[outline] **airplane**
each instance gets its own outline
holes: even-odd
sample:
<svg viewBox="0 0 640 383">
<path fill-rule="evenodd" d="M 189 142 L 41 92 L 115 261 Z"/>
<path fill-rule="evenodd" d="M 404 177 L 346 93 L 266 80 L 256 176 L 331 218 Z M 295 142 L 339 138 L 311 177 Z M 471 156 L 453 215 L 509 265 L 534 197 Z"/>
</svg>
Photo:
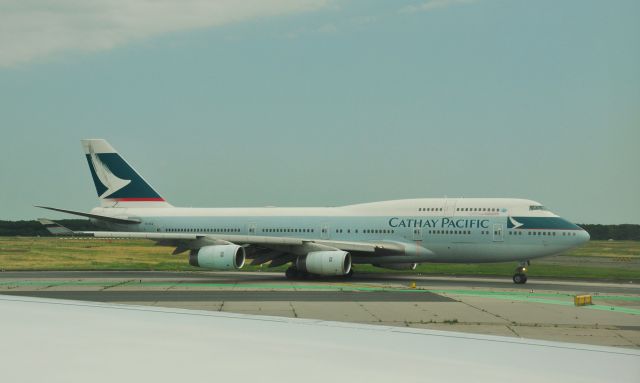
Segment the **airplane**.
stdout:
<svg viewBox="0 0 640 383">
<path fill-rule="evenodd" d="M 580 227 L 553 213 L 536 201 L 510 198 L 428 198 L 395 200 L 330 207 L 185 208 L 171 206 L 105 139 L 86 139 L 81 142 L 101 205 L 87 212 L 45 206 L 38 207 L 85 217 L 105 231 L 69 232 L 99 238 L 142 238 L 155 241 L 159 245 L 176 247 L 172 254 L 189 253 L 189 263 L 193 266 L 217 270 L 241 269 L 248 258 L 254 266 L 268 263 L 272 267 L 290 264 L 285 273 L 287 279 L 302 279 L 312 276 L 339 276 L 350 277 L 353 273 L 352 265 L 369 264 L 382 268 L 397 270 L 413 270 L 419 263 L 451 263 L 518 262 L 512 278 L 515 284 L 527 283 L 527 267 L 532 259 L 561 253 L 581 245 L 590 239 L 589 234 Z M 60 234 L 60 227 L 51 231 Z"/>
</svg>

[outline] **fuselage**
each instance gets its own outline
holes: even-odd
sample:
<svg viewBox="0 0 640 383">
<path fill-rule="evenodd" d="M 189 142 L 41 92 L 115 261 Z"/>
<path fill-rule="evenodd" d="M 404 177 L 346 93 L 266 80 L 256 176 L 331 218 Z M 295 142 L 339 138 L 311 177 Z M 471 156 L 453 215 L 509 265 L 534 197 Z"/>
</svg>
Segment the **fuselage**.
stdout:
<svg viewBox="0 0 640 383">
<path fill-rule="evenodd" d="M 129 231 L 181 233 L 255 235 L 271 237 L 288 237 L 357 242 L 379 241 L 400 243 L 410 249 L 405 256 L 386 257 L 383 262 L 445 262 L 462 263 L 519 261 L 561 253 L 584 243 L 589 239 L 589 234 L 578 226 L 550 212 L 537 202 L 523 199 L 489 198 L 430 198 L 386 201 L 334 207 L 286 208 L 275 207 L 253 208 L 224 208 L 134 207 L 113 207 L 92 209 L 92 213 L 117 217 L 135 218 L 141 222 L 137 225 L 100 223 L 112 230 Z M 375 263 L 379 258 L 353 256 L 354 263 Z"/>
</svg>

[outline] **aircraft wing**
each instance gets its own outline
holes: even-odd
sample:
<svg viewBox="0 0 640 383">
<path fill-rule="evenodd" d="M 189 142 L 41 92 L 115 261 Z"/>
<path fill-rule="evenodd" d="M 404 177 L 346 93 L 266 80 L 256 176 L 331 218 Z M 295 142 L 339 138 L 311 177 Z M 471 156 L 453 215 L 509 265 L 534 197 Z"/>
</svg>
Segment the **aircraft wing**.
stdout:
<svg viewBox="0 0 640 383">
<path fill-rule="evenodd" d="M 235 314 L 230 313 L 70 301 L 0 295 L 1 336 L 4 353 L 0 360 L 3 382 L 166 382 L 218 380 L 240 382 L 276 381 L 286 383 L 347 381 L 372 383 L 383 382 L 579 382 L 637 382 L 640 375 L 640 354 L 638 350 L 430 330 L 303 319 Z"/>
<path fill-rule="evenodd" d="M 396 242 L 380 241 L 363 242 L 310 239 L 291 237 L 276 237 L 255 235 L 184 233 L 138 232 L 90 231 L 72 231 L 53 221 L 45 219 L 39 219 L 48 231 L 55 235 L 73 235 L 100 238 L 127 239 L 146 239 L 155 241 L 158 245 L 175 247 L 173 254 L 178 254 L 190 250 L 196 250 L 202 247 L 210 245 L 236 244 L 244 246 L 251 250 L 247 252 L 248 258 L 254 259 L 253 265 L 272 261 L 271 265 L 276 266 L 290 261 L 298 255 L 302 255 L 312 251 L 331 249 L 347 251 L 355 254 L 384 255 L 403 254 L 405 250 L 404 245 Z M 282 262 L 278 261 L 274 262 L 275 258 L 281 258 Z"/>
<path fill-rule="evenodd" d="M 224 244 L 233 243 L 241 245 L 254 245 L 269 248 L 282 248 L 283 246 L 294 247 L 315 244 L 345 251 L 371 253 L 400 253 L 404 251 L 404 247 L 400 243 L 382 241 L 370 242 L 337 241 L 333 240 L 307 239 L 292 237 L 276 237 L 253 235 L 209 234 L 187 233 L 167 233 L 145 232 L 118 232 L 94 231 L 92 232 L 75 232 L 84 235 L 89 235 L 98 238 L 134 238 L 154 240 L 165 245 L 187 241 L 193 241 L 197 249 L 200 245 L 211 244 Z"/>
</svg>

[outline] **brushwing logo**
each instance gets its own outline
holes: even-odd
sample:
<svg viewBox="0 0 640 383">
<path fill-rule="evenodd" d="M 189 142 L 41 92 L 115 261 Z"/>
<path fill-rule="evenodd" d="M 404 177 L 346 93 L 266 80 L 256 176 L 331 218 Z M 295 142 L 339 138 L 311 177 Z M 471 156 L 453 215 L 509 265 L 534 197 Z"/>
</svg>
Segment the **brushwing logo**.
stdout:
<svg viewBox="0 0 640 383">
<path fill-rule="evenodd" d="M 510 222 L 512 226 L 512 228 L 518 228 L 524 225 L 521 223 L 517 221 L 512 217 L 509 217 Z"/>
<path fill-rule="evenodd" d="M 125 180 L 118 177 L 100 160 L 98 156 L 93 150 L 93 148 L 90 148 L 90 157 L 96 174 L 101 183 L 108 189 L 98 197 L 101 198 L 106 198 L 129 184 L 132 180 Z"/>
</svg>

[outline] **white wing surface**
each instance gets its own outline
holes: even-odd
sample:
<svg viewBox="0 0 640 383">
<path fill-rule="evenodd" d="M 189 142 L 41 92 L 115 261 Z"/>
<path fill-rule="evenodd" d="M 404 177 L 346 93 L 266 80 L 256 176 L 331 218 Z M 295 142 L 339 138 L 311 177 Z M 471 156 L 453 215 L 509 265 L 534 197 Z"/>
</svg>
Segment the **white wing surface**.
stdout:
<svg viewBox="0 0 640 383">
<path fill-rule="evenodd" d="M 196 233 L 169 233 L 147 232 L 120 232 L 96 231 L 94 232 L 74 232 L 79 235 L 87 235 L 99 238 L 122 238 L 145 239 L 153 240 L 164 246 L 177 246 L 176 253 L 190 249 L 196 249 L 208 245 L 234 243 L 240 245 L 252 245 L 279 250 L 285 248 L 294 254 L 298 251 L 301 255 L 309 250 L 308 246 L 320 245 L 324 247 L 357 253 L 369 253 L 377 255 L 383 255 L 404 254 L 406 244 L 385 241 L 359 242 L 315 239 L 307 239 L 292 237 L 276 237 L 253 235 L 247 235 Z"/>
<path fill-rule="evenodd" d="M 0 296 L 2 355 L 0 366 L 3 381 L 12 382 L 174 382 L 205 381 L 258 382 L 272 381 L 283 382 L 492 382 L 637 382 L 640 375 L 640 352 L 634 350 L 415 329 L 222 313 L 4 296 Z"/>
</svg>

